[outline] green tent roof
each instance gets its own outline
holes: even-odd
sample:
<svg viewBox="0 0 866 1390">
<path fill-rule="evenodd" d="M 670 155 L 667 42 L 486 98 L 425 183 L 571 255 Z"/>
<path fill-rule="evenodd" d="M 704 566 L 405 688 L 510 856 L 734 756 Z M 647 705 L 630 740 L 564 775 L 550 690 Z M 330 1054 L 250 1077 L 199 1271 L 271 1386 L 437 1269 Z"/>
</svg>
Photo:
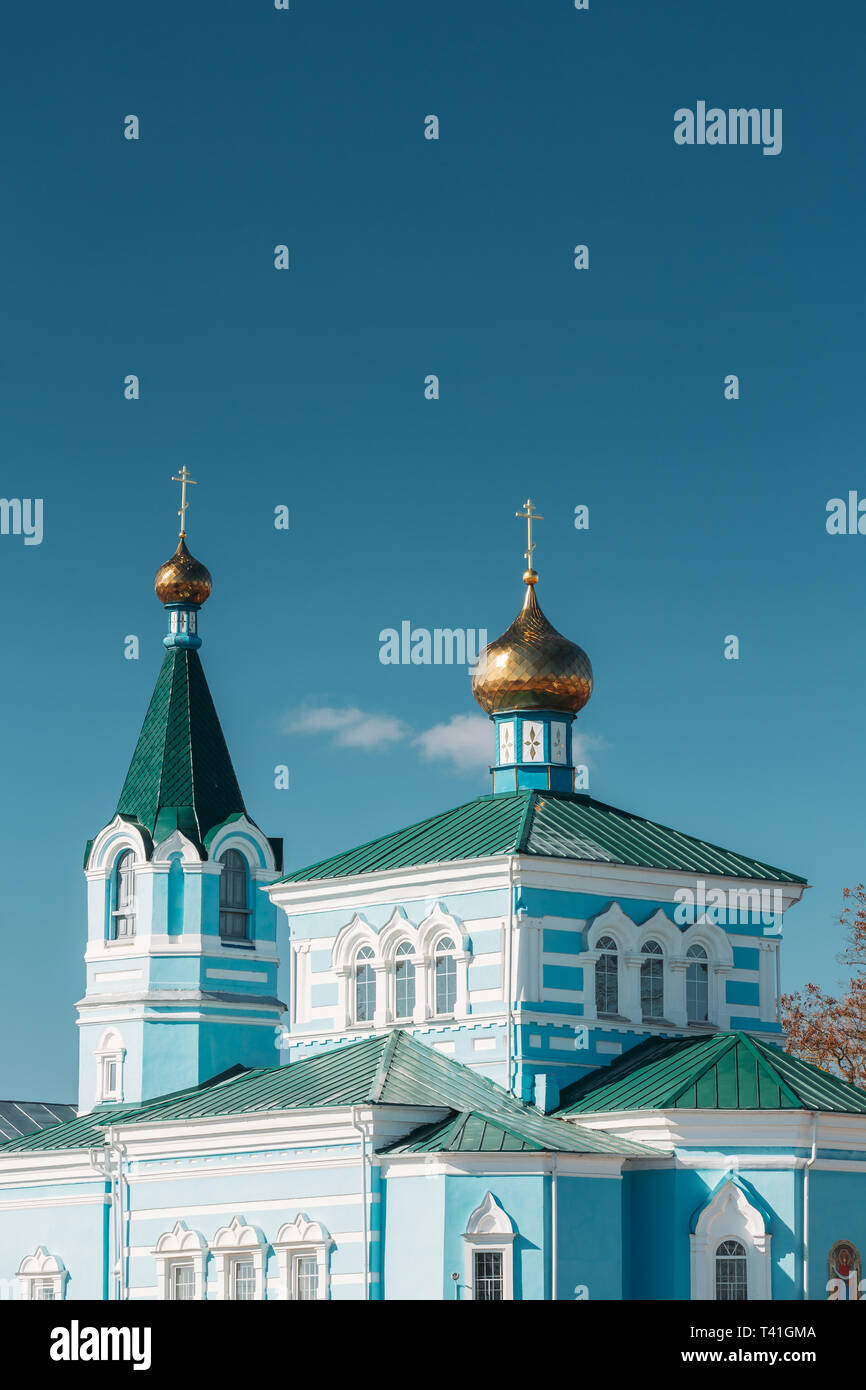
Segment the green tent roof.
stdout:
<svg viewBox="0 0 866 1390">
<path fill-rule="evenodd" d="M 822 1112 L 866 1113 L 866 1092 L 770 1044 L 739 1031 L 685 1039 L 649 1039 L 635 1047 L 603 1069 L 577 1081 L 563 1091 L 557 1115 L 630 1110 L 701 1109 L 740 1110 L 783 1110 L 798 1109 Z"/>
<path fill-rule="evenodd" d="M 472 1112 L 451 1113 L 445 1120 L 415 1130 L 407 1138 L 389 1146 L 385 1151 L 394 1154 L 449 1152 L 492 1152 L 545 1151 L 545 1143 L 498 1123 L 486 1116 Z M 561 1143 L 557 1137 L 557 1150 L 561 1149 Z"/>
<path fill-rule="evenodd" d="M 418 865 L 501 855 L 533 855 L 579 861 L 605 863 L 804 885 L 807 880 L 769 864 L 747 857 L 599 802 L 586 795 L 521 790 L 515 793 L 486 795 L 391 834 L 290 873 L 280 881 L 289 883 L 349 876 Z"/>
<path fill-rule="evenodd" d="M 85 1117 L 0 1145 L 0 1153 L 36 1149 L 85 1148 L 101 1143 L 103 1129 L 110 1124 L 133 1124 L 368 1104 L 421 1106 L 482 1115 L 486 1122 L 543 1151 L 553 1151 L 642 1155 L 652 1152 L 643 1145 L 555 1120 L 510 1096 L 496 1083 L 448 1057 L 439 1054 L 400 1029 L 384 1035 L 341 1044 L 286 1066 L 247 1070 L 208 1085 L 136 1107 L 101 1107 Z"/>
<path fill-rule="evenodd" d="M 197 650 L 173 646 L 166 653 L 118 803 L 117 812 L 137 822 L 156 842 L 178 828 L 202 851 L 207 833 L 233 815 L 246 812 L 243 800 Z"/>
</svg>

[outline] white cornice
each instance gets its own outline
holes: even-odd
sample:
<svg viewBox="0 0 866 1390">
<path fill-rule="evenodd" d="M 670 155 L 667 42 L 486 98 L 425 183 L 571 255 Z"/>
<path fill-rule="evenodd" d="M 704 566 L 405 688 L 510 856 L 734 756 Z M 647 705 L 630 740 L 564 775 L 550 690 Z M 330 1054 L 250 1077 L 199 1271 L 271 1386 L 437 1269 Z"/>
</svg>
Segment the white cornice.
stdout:
<svg viewBox="0 0 866 1390">
<path fill-rule="evenodd" d="M 307 880 L 296 883 L 277 882 L 268 889 L 271 899 L 291 917 L 332 910 L 354 910 L 386 902 L 440 896 L 446 893 L 480 891 L 509 887 L 508 866 L 513 862 L 515 886 L 587 893 L 604 898 L 648 898 L 654 901 L 675 903 L 677 890 L 704 882 L 708 892 L 715 888 L 730 889 L 733 883 L 743 890 L 773 887 L 780 889 L 784 910 L 800 900 L 807 885 L 781 883 L 775 880 L 658 869 L 523 855 L 499 855 L 470 860 L 459 860 L 331 879 Z"/>
<path fill-rule="evenodd" d="M 812 1112 L 801 1110 L 699 1110 L 672 1109 L 649 1111 L 581 1112 L 566 1117 L 582 1127 L 600 1130 L 660 1148 L 717 1147 L 721 1151 L 774 1147 L 810 1149 L 812 1141 Z M 866 1115 L 819 1113 L 817 1119 L 817 1146 L 819 1150 L 835 1149 L 863 1151 L 866 1156 Z"/>
<path fill-rule="evenodd" d="M 344 910 L 350 913 L 385 902 L 436 899 L 448 894 L 508 889 L 508 855 L 470 859 L 329 879 L 311 880 L 295 883 L 276 882 L 267 890 L 272 900 L 290 916 L 300 916 L 319 912 Z"/>
<path fill-rule="evenodd" d="M 550 1155 L 538 1152 L 483 1151 L 478 1153 L 471 1152 L 423 1154 L 384 1154 L 379 1160 L 383 1175 L 389 1179 L 428 1176 L 470 1175 L 480 1173 L 495 1173 L 500 1177 L 510 1175 L 549 1175 L 552 1167 Z M 559 1153 L 555 1156 L 558 1175 L 593 1177 L 621 1180 L 625 1155 Z"/>
<path fill-rule="evenodd" d="M 517 856 L 515 862 L 515 880 L 518 886 L 557 889 L 574 892 L 583 891 L 597 896 L 616 898 L 643 898 L 661 902 L 676 902 L 675 891 L 703 882 L 709 891 L 716 887 L 729 890 L 735 882 L 740 889 L 778 887 L 781 892 L 784 910 L 801 899 L 807 885 L 779 883 L 775 880 L 728 876 L 572 860 L 549 859 L 538 856 Z M 579 887 L 584 879 L 587 887 Z"/>
</svg>

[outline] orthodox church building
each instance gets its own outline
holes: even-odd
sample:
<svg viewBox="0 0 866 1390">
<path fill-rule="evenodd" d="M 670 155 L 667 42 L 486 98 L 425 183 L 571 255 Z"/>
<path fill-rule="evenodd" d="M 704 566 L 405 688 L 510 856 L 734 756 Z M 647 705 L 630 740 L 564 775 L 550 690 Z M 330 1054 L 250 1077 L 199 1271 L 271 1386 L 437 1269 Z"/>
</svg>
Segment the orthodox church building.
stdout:
<svg viewBox="0 0 866 1390">
<path fill-rule="evenodd" d="M 493 785 L 470 801 L 304 868 L 285 866 L 281 846 L 247 811 L 201 662 L 199 622 L 212 578 L 181 541 L 154 581 L 167 615 L 166 652 L 115 811 L 86 847 L 86 988 L 77 1005 L 80 1050 L 78 1107 L 28 1111 L 28 1123 L 0 1145 L 0 1278 L 7 1297 L 63 1300 L 554 1300 L 793 1300 L 859 1297 L 866 1235 L 866 1093 L 786 1053 L 780 1018 L 780 953 L 784 918 L 806 889 L 803 877 L 598 801 L 583 791 L 572 758 L 572 724 L 592 693 L 589 657 L 554 629 L 539 607 L 531 528 L 521 611 L 473 671 L 473 695 L 495 725 Z M 278 998 L 279 952 L 290 954 L 290 999 Z"/>
</svg>

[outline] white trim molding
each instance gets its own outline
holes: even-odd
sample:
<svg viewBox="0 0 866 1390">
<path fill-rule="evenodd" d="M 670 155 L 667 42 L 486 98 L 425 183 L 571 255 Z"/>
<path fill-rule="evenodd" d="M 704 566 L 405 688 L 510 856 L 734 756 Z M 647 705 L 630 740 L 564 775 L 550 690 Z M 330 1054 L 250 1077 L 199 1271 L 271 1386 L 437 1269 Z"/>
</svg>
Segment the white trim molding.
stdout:
<svg viewBox="0 0 866 1390">
<path fill-rule="evenodd" d="M 762 1214 L 748 1199 L 742 1187 L 733 1178 L 727 1177 L 717 1188 L 700 1213 L 690 1240 L 691 1264 L 691 1300 L 714 1300 L 716 1255 L 719 1247 L 724 1241 L 737 1241 L 746 1250 L 747 1300 L 771 1300 L 771 1237 Z"/>
<path fill-rule="evenodd" d="M 232 1299 L 232 1283 L 235 1265 L 241 1260 L 252 1260 L 255 1280 L 254 1301 L 263 1301 L 265 1297 L 265 1254 L 267 1243 L 260 1229 L 235 1216 L 230 1224 L 217 1231 L 209 1247 L 215 1263 L 216 1289 L 215 1296 L 218 1300 L 228 1301 Z"/>
<path fill-rule="evenodd" d="M 194 1272 L 194 1299 L 200 1301 L 205 1298 L 204 1266 L 207 1255 L 207 1247 L 203 1237 L 196 1231 L 189 1229 L 184 1221 L 178 1220 L 170 1231 L 160 1236 L 153 1253 L 157 1268 L 158 1299 L 172 1301 L 172 1272 L 176 1265 L 190 1265 Z"/>
<path fill-rule="evenodd" d="M 42 1301 L 44 1291 L 50 1290 L 50 1301 L 60 1301 L 65 1298 L 68 1273 L 62 1261 L 57 1256 L 50 1254 L 45 1246 L 37 1246 L 34 1254 L 23 1259 L 17 1271 L 22 1297 L 25 1301 Z"/>
<path fill-rule="evenodd" d="M 500 1254 L 502 1258 L 502 1300 L 513 1301 L 513 1248 L 516 1231 L 510 1217 L 489 1190 L 481 1203 L 470 1215 L 464 1235 L 465 1249 L 464 1283 L 471 1299 L 475 1300 L 474 1273 L 475 1255 L 485 1253 Z"/>
<path fill-rule="evenodd" d="M 119 854 L 127 849 L 132 850 L 137 865 L 147 863 L 147 847 L 141 833 L 135 826 L 118 814 L 94 839 L 85 872 L 87 879 L 106 879 L 110 877 Z"/>
<path fill-rule="evenodd" d="M 298 1269 L 300 1258 L 315 1257 L 317 1264 L 317 1281 L 316 1300 L 326 1300 L 329 1296 L 329 1269 L 328 1254 L 333 1241 L 326 1228 L 317 1222 L 311 1222 L 304 1213 L 299 1213 L 293 1222 L 283 1224 L 273 1242 L 273 1247 L 277 1257 L 281 1297 L 292 1302 L 298 1299 Z"/>
<path fill-rule="evenodd" d="M 422 1024 L 439 1019 L 467 1018 L 469 1004 L 468 969 L 472 956 L 470 939 L 462 923 L 436 902 L 431 912 L 417 927 L 413 926 L 401 908 L 397 908 L 379 931 L 362 915 L 356 912 L 337 934 L 331 950 L 331 965 L 338 984 L 338 1001 L 336 1009 L 337 1032 L 361 1027 L 385 1028 L 396 1022 L 396 989 L 395 984 L 396 950 L 401 942 L 408 941 L 414 948 L 409 958 L 415 970 L 415 1001 L 412 1019 L 400 1021 Z M 456 998 L 453 1012 L 443 1016 L 436 1013 L 435 965 L 438 945 L 447 937 L 453 941 L 454 949 L 448 953 L 456 963 Z M 376 997 L 373 1019 L 360 1020 L 356 1017 L 355 974 L 358 953 L 363 946 L 373 952 L 369 963 L 375 974 Z"/>
</svg>

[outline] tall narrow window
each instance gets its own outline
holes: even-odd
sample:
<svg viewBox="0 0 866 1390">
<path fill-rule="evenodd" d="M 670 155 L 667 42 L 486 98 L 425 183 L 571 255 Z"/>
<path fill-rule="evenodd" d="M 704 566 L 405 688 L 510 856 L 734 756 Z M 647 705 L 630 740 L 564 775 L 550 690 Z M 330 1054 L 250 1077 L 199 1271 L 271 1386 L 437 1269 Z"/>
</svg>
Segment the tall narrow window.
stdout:
<svg viewBox="0 0 866 1390">
<path fill-rule="evenodd" d="M 134 862 L 134 856 L 132 850 L 126 850 L 119 857 L 116 865 L 114 895 L 115 903 L 112 915 L 112 938 L 117 940 L 132 937 L 135 933 Z"/>
<path fill-rule="evenodd" d="M 443 938 L 436 947 L 434 964 L 435 1010 L 437 1015 L 450 1015 L 454 1013 L 457 995 L 457 983 L 455 949 L 453 939 Z"/>
<path fill-rule="evenodd" d="M 249 926 L 250 910 L 248 906 L 248 867 L 245 859 L 237 850 L 229 849 L 218 859 L 221 865 L 219 909 L 219 936 L 226 940 L 245 940 L 249 938 Z"/>
<path fill-rule="evenodd" d="M 298 1300 L 317 1300 L 319 1296 L 319 1262 L 316 1255 L 300 1255 L 295 1258 L 293 1272 L 294 1298 Z"/>
<path fill-rule="evenodd" d="M 646 1020 L 664 1017 L 664 965 L 662 948 L 655 940 L 645 941 L 640 953 L 644 956 L 640 971 L 640 985 L 642 1016 Z"/>
<path fill-rule="evenodd" d="M 748 1299 L 746 1250 L 739 1241 L 727 1240 L 718 1245 L 715 1260 L 715 1299 L 723 1301 L 740 1301 Z"/>
<path fill-rule="evenodd" d="M 686 973 L 687 1015 L 688 1022 L 708 1022 L 708 971 L 707 954 L 702 946 L 696 944 L 689 947 L 687 954 L 688 963 Z"/>
<path fill-rule="evenodd" d="M 478 1301 L 503 1301 L 503 1254 L 499 1251 L 487 1251 L 479 1250 L 474 1252 L 473 1267 L 473 1300 Z"/>
<path fill-rule="evenodd" d="M 56 1297 L 54 1280 L 50 1279 L 34 1281 L 33 1290 L 33 1299 L 37 1301 L 55 1301 Z"/>
<path fill-rule="evenodd" d="M 374 953 L 370 947 L 365 946 L 360 948 L 356 956 L 355 975 L 355 1022 L 373 1022 L 376 1006 L 376 987 L 375 974 L 372 964 Z"/>
<path fill-rule="evenodd" d="M 400 944 L 396 951 L 395 974 L 395 1014 L 397 1019 L 404 1020 L 413 1018 L 415 1004 L 415 967 L 410 958 L 413 951 L 411 943 L 407 941 Z"/>
<path fill-rule="evenodd" d="M 597 943 L 597 949 L 602 953 L 597 960 L 595 980 L 596 1010 L 598 1015 L 618 1014 L 618 960 L 616 943 L 610 936 L 602 936 Z"/>
<path fill-rule="evenodd" d="M 231 1272 L 231 1281 L 230 1286 L 232 1299 L 239 1301 L 250 1301 L 255 1299 L 256 1285 L 255 1267 L 253 1260 L 239 1259 L 233 1262 Z"/>
<path fill-rule="evenodd" d="M 178 1263 L 171 1266 L 170 1291 L 170 1299 L 176 1301 L 189 1301 L 195 1299 L 195 1270 L 192 1263 Z"/>
</svg>

